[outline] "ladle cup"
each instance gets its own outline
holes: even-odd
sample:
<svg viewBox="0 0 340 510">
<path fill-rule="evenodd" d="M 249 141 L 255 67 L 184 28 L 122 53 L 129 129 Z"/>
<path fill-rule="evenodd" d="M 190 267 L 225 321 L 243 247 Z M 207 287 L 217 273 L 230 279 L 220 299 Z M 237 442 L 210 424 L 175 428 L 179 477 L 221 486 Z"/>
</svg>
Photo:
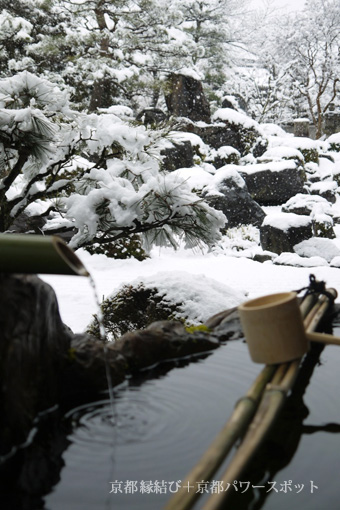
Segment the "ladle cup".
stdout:
<svg viewBox="0 0 340 510">
<path fill-rule="evenodd" d="M 309 341 L 315 341 L 330 344 L 340 345 L 340 338 L 332 335 L 321 333 L 310 333 L 305 330 L 296 292 L 288 292 L 269 295 L 248 301 L 238 307 L 241 322 L 252 360 L 257 363 L 272 364 L 282 363 L 302 357 L 309 350 Z"/>
</svg>

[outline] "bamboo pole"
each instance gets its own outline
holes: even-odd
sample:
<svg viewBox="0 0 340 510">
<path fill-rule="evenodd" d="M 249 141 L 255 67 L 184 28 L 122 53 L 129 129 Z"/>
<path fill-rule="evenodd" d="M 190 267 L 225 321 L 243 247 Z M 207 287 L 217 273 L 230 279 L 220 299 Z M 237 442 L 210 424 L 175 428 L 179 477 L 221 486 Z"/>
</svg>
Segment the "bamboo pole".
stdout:
<svg viewBox="0 0 340 510">
<path fill-rule="evenodd" d="M 239 400 L 231 417 L 193 469 L 188 473 L 179 490 L 168 503 L 163 510 L 189 510 L 198 498 L 200 494 L 193 490 L 188 489 L 195 481 L 208 480 L 216 472 L 237 440 L 241 437 L 256 411 L 259 405 L 266 386 L 270 383 L 275 386 L 279 384 L 289 370 L 291 366 L 296 367 L 294 363 L 285 363 L 278 366 L 274 365 L 266 365 L 244 397 Z M 304 318 L 309 314 L 315 304 L 317 298 L 313 293 L 305 297 L 300 305 L 301 312 Z M 295 376 L 295 367 L 293 373 L 290 377 Z M 311 319 L 307 319 L 306 326 Z"/>
<path fill-rule="evenodd" d="M 61 238 L 55 236 L 7 234 L 0 234 L 0 273 L 43 274 L 41 273 L 56 274 L 64 274 L 86 276 L 90 275 L 78 257 Z"/>
<path fill-rule="evenodd" d="M 287 395 L 294 383 L 298 373 L 301 360 L 298 359 L 286 364 L 279 365 L 271 383 L 267 385 L 265 392 L 259 407 L 254 417 L 240 446 L 236 452 L 231 462 L 222 476 L 221 479 L 225 488 L 229 487 L 233 482 L 239 478 L 262 442 L 276 418 L 284 403 Z M 323 295 L 314 306 L 305 319 L 304 323 L 308 332 L 316 327 L 329 305 L 329 301 L 327 297 Z M 226 510 L 225 504 L 231 492 L 226 491 L 218 493 L 213 493 L 202 510 Z M 337 295 L 334 289 L 327 290 L 335 297 Z"/>
<path fill-rule="evenodd" d="M 275 372 L 276 367 L 268 365 L 262 370 L 245 396 L 240 399 L 237 403 L 234 411 L 226 424 L 203 455 L 195 467 L 189 472 L 178 491 L 163 509 L 166 510 L 188 510 L 192 507 L 199 495 L 195 490 L 188 490 L 192 486 L 194 481 L 208 480 L 216 471 L 232 448 L 234 444 L 244 431 L 254 415 L 258 406 L 263 392 L 267 384 Z"/>
</svg>

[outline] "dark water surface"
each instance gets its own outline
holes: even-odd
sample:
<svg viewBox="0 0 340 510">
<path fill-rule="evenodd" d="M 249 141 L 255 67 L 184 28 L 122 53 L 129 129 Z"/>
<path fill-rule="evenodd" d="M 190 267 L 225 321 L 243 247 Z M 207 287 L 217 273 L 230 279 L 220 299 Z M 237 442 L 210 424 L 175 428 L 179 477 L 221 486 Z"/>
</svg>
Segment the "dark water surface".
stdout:
<svg viewBox="0 0 340 510">
<path fill-rule="evenodd" d="M 45 510 L 160 510 L 171 496 L 170 490 L 176 490 L 176 483 L 184 478 L 225 423 L 232 412 L 236 401 L 246 392 L 262 367 L 250 362 L 245 342 L 235 341 L 223 346 L 204 359 L 184 366 L 178 366 L 165 374 L 149 380 L 133 379 L 116 391 L 113 413 L 108 400 L 73 410 L 68 415 L 74 426 L 68 437 L 70 443 L 62 457 L 64 465 L 52 492 L 44 498 Z M 234 510 L 289 510 L 297 508 L 301 510 L 340 510 L 340 424 L 340 347 L 327 346 L 321 354 L 321 365 L 316 366 L 310 383 L 304 381 L 306 391 L 297 392 L 281 417 L 276 439 L 268 442 L 255 460 L 250 473 L 241 478 L 243 492 L 227 508 Z M 151 483 L 153 489 L 158 485 L 166 494 L 144 493 L 142 487 Z M 138 489 L 134 494 L 128 492 L 131 487 Z M 252 490 L 252 485 L 265 487 Z M 200 508 L 203 503 L 198 503 L 195 508 Z M 214 479 L 219 480 L 219 472 Z"/>
</svg>

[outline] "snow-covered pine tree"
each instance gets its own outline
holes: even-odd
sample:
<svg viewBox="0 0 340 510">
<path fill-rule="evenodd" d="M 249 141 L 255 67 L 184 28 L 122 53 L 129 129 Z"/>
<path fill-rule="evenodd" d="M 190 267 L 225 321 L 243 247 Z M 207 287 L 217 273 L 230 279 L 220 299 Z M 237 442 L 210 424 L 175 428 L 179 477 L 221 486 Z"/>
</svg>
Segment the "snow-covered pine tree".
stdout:
<svg viewBox="0 0 340 510">
<path fill-rule="evenodd" d="M 142 236 L 146 249 L 155 244 L 177 246 L 180 239 L 184 239 L 186 246 L 212 245 L 219 237 L 226 220 L 224 215 L 210 207 L 189 188 L 185 181 L 170 173 L 162 173 L 159 168 L 160 149 L 162 145 L 162 132 L 149 131 L 143 126 L 133 126 L 128 119 L 130 111 L 127 107 L 113 107 L 105 113 L 97 114 L 79 113 L 71 109 L 67 95 L 50 82 L 25 71 L 11 78 L 0 80 L 0 231 L 10 231 L 13 221 L 22 214 L 49 217 L 44 232 L 55 233 L 69 231 L 74 233 L 70 243 L 73 248 L 90 245 L 96 243 L 101 245 L 137 234 Z"/>
</svg>

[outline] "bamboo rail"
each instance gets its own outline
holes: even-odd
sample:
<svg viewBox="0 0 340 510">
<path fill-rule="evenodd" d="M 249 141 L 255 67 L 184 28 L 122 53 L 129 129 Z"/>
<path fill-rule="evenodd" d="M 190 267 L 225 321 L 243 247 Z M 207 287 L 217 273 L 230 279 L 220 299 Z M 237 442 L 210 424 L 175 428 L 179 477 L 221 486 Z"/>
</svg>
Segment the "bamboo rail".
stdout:
<svg viewBox="0 0 340 510">
<path fill-rule="evenodd" d="M 299 359 L 291 362 L 279 365 L 271 382 L 267 386 L 256 414 L 248 429 L 247 433 L 229 465 L 224 473 L 221 477 L 224 486 L 228 486 L 240 477 L 265 437 L 281 409 L 283 404 L 297 377 L 301 360 Z M 329 299 L 323 294 L 305 318 L 304 322 L 307 332 L 311 331 L 316 328 L 318 324 L 329 305 Z M 225 503 L 232 492 L 224 492 L 212 494 L 205 505 L 201 510 L 217 510 L 226 509 Z M 335 298 L 337 294 L 334 289 L 327 289 Z"/>
<path fill-rule="evenodd" d="M 282 406 L 288 392 L 294 383 L 298 372 L 301 359 L 292 362 L 275 365 L 268 365 L 264 367 L 244 397 L 239 400 L 230 418 L 196 465 L 188 474 L 177 492 L 164 508 L 164 510 L 190 510 L 200 495 L 197 491 L 187 489 L 196 482 L 209 481 L 211 477 L 218 469 L 237 440 L 248 430 L 230 465 L 222 476 L 224 484 L 232 483 L 238 478 L 264 438 Z M 314 331 L 329 305 L 329 299 L 324 295 L 319 298 L 314 294 L 309 294 L 302 301 L 300 305 L 301 312 L 304 318 L 304 323 L 307 331 Z M 224 504 L 228 496 L 227 492 L 213 494 L 208 500 L 203 510 L 217 510 Z M 336 290 L 328 289 L 331 294 L 336 298 Z"/>
</svg>

